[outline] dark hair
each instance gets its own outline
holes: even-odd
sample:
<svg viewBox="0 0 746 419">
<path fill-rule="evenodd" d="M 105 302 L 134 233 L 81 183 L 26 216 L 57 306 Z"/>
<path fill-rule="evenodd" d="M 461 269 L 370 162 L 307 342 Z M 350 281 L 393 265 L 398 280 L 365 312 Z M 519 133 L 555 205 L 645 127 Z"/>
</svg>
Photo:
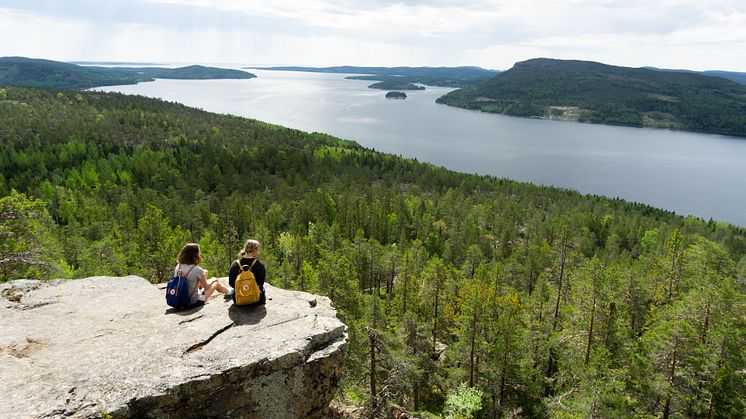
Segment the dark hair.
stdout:
<svg viewBox="0 0 746 419">
<path fill-rule="evenodd" d="M 177 262 L 183 264 L 192 264 L 197 265 L 201 263 L 201 257 L 199 244 L 195 243 L 188 243 L 181 249 L 177 257 Z"/>
</svg>

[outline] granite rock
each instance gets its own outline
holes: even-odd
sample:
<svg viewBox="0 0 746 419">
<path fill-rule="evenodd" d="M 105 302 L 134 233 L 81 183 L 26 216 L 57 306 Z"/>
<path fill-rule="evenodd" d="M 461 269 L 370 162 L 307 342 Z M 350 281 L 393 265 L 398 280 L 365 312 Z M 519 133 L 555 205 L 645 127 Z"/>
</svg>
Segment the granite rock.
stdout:
<svg viewBox="0 0 746 419">
<path fill-rule="evenodd" d="M 5 390 L 5 400 L 0 405 L 0 417 L 142 417 L 165 418 L 218 417 L 275 418 L 323 417 L 341 376 L 347 345 L 346 326 L 338 320 L 329 298 L 279 289 L 266 284 L 268 300 L 265 306 L 238 307 L 221 295 L 213 296 L 204 306 L 184 311 L 174 311 L 166 307 L 163 286 L 156 286 L 139 277 L 97 277 L 75 280 L 38 281 L 22 280 L 0 284 L 0 378 Z"/>
</svg>

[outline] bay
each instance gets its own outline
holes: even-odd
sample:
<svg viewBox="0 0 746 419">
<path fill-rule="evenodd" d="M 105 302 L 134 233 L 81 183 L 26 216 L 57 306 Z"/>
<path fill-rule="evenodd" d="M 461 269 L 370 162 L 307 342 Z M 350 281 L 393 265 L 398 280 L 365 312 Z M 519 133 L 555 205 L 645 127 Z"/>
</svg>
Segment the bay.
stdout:
<svg viewBox="0 0 746 419">
<path fill-rule="evenodd" d="M 342 138 L 353 140 L 366 147 L 424 161 L 462 172 L 492 175 L 543 185 L 559 186 L 585 193 L 617 197 L 707 219 L 711 218 L 746 226 L 746 139 L 716 135 L 656 129 L 621 127 L 513 117 L 465 110 L 434 103 L 436 99 L 453 89 L 429 86 L 425 91 L 407 91 L 407 99 L 385 99 L 385 91 L 366 88 L 372 82 L 344 79 L 345 75 L 334 74 L 248 70 L 259 77 L 247 80 L 159 80 L 135 85 L 103 87 L 96 90 L 136 94 L 177 102 L 209 111 L 247 117 L 311 132 L 323 132 Z"/>
</svg>

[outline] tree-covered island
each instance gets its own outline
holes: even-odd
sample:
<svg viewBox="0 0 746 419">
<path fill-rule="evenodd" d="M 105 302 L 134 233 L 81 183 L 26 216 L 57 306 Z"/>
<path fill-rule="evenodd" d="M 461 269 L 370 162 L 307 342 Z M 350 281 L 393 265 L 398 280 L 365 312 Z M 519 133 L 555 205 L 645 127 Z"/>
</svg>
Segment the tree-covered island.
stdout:
<svg viewBox="0 0 746 419">
<path fill-rule="evenodd" d="M 385 97 L 388 99 L 406 99 L 407 96 L 405 92 L 393 91 L 391 91 L 386 93 Z"/>
</svg>

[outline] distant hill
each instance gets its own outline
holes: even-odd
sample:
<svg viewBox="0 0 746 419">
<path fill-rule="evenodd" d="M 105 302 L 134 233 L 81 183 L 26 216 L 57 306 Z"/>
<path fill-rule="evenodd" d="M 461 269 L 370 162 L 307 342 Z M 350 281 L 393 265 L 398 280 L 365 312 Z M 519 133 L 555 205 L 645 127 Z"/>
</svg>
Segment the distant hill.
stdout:
<svg viewBox="0 0 746 419">
<path fill-rule="evenodd" d="M 14 85 L 32 87 L 44 87 L 82 89 L 98 86 L 126 84 L 132 84 L 142 81 L 149 80 L 149 77 L 133 72 L 112 69 L 104 70 L 99 67 L 82 67 L 77 65 L 47 60 L 18 57 L 1 57 L 0 62 L 0 85 Z"/>
<path fill-rule="evenodd" d="M 243 79 L 257 77 L 253 74 L 243 71 L 200 66 L 191 66 L 174 69 L 151 67 L 142 68 L 126 67 L 106 67 L 84 66 L 54 61 L 21 57 L 0 57 L 0 85 L 13 85 L 31 87 L 42 87 L 66 89 L 84 89 L 99 86 L 133 84 L 158 78 L 183 79 Z"/>
<path fill-rule="evenodd" d="M 670 72 L 679 72 L 700 74 L 719 77 L 734 81 L 742 84 L 746 84 L 746 72 L 733 72 L 716 70 L 700 71 L 702 72 L 697 71 L 681 69 L 664 69 L 653 67 L 643 67 L 645 68 L 659 71 Z"/>
<path fill-rule="evenodd" d="M 702 72 L 702 74 L 719 77 L 731 80 L 742 84 L 746 84 L 746 72 L 733 72 L 712 70 L 710 71 L 706 71 Z"/>
<path fill-rule="evenodd" d="M 481 84 L 452 92 L 438 99 L 439 103 L 471 109 L 520 116 L 573 120 L 592 123 L 669 128 L 746 136 L 746 86 L 722 78 L 693 73 L 656 71 L 651 69 L 619 67 L 593 62 L 539 58 L 517 63 L 512 68 Z"/>
<path fill-rule="evenodd" d="M 154 69 L 153 73 L 148 74 L 155 78 L 178 79 L 248 79 L 256 77 L 255 75 L 244 71 L 232 69 L 226 69 L 196 65 L 172 69 Z"/>
<path fill-rule="evenodd" d="M 386 84 L 375 83 L 368 87 L 386 90 L 401 88 L 395 86 L 404 86 L 416 83 L 434 86 L 451 87 L 464 87 L 474 85 L 486 81 L 500 73 L 496 70 L 489 70 L 478 67 L 469 66 L 453 67 L 367 67 L 345 66 L 325 67 L 321 68 L 315 67 L 269 67 L 260 69 L 267 70 L 293 71 L 348 74 L 368 74 L 359 76 L 349 76 L 348 79 L 379 81 Z"/>
</svg>

